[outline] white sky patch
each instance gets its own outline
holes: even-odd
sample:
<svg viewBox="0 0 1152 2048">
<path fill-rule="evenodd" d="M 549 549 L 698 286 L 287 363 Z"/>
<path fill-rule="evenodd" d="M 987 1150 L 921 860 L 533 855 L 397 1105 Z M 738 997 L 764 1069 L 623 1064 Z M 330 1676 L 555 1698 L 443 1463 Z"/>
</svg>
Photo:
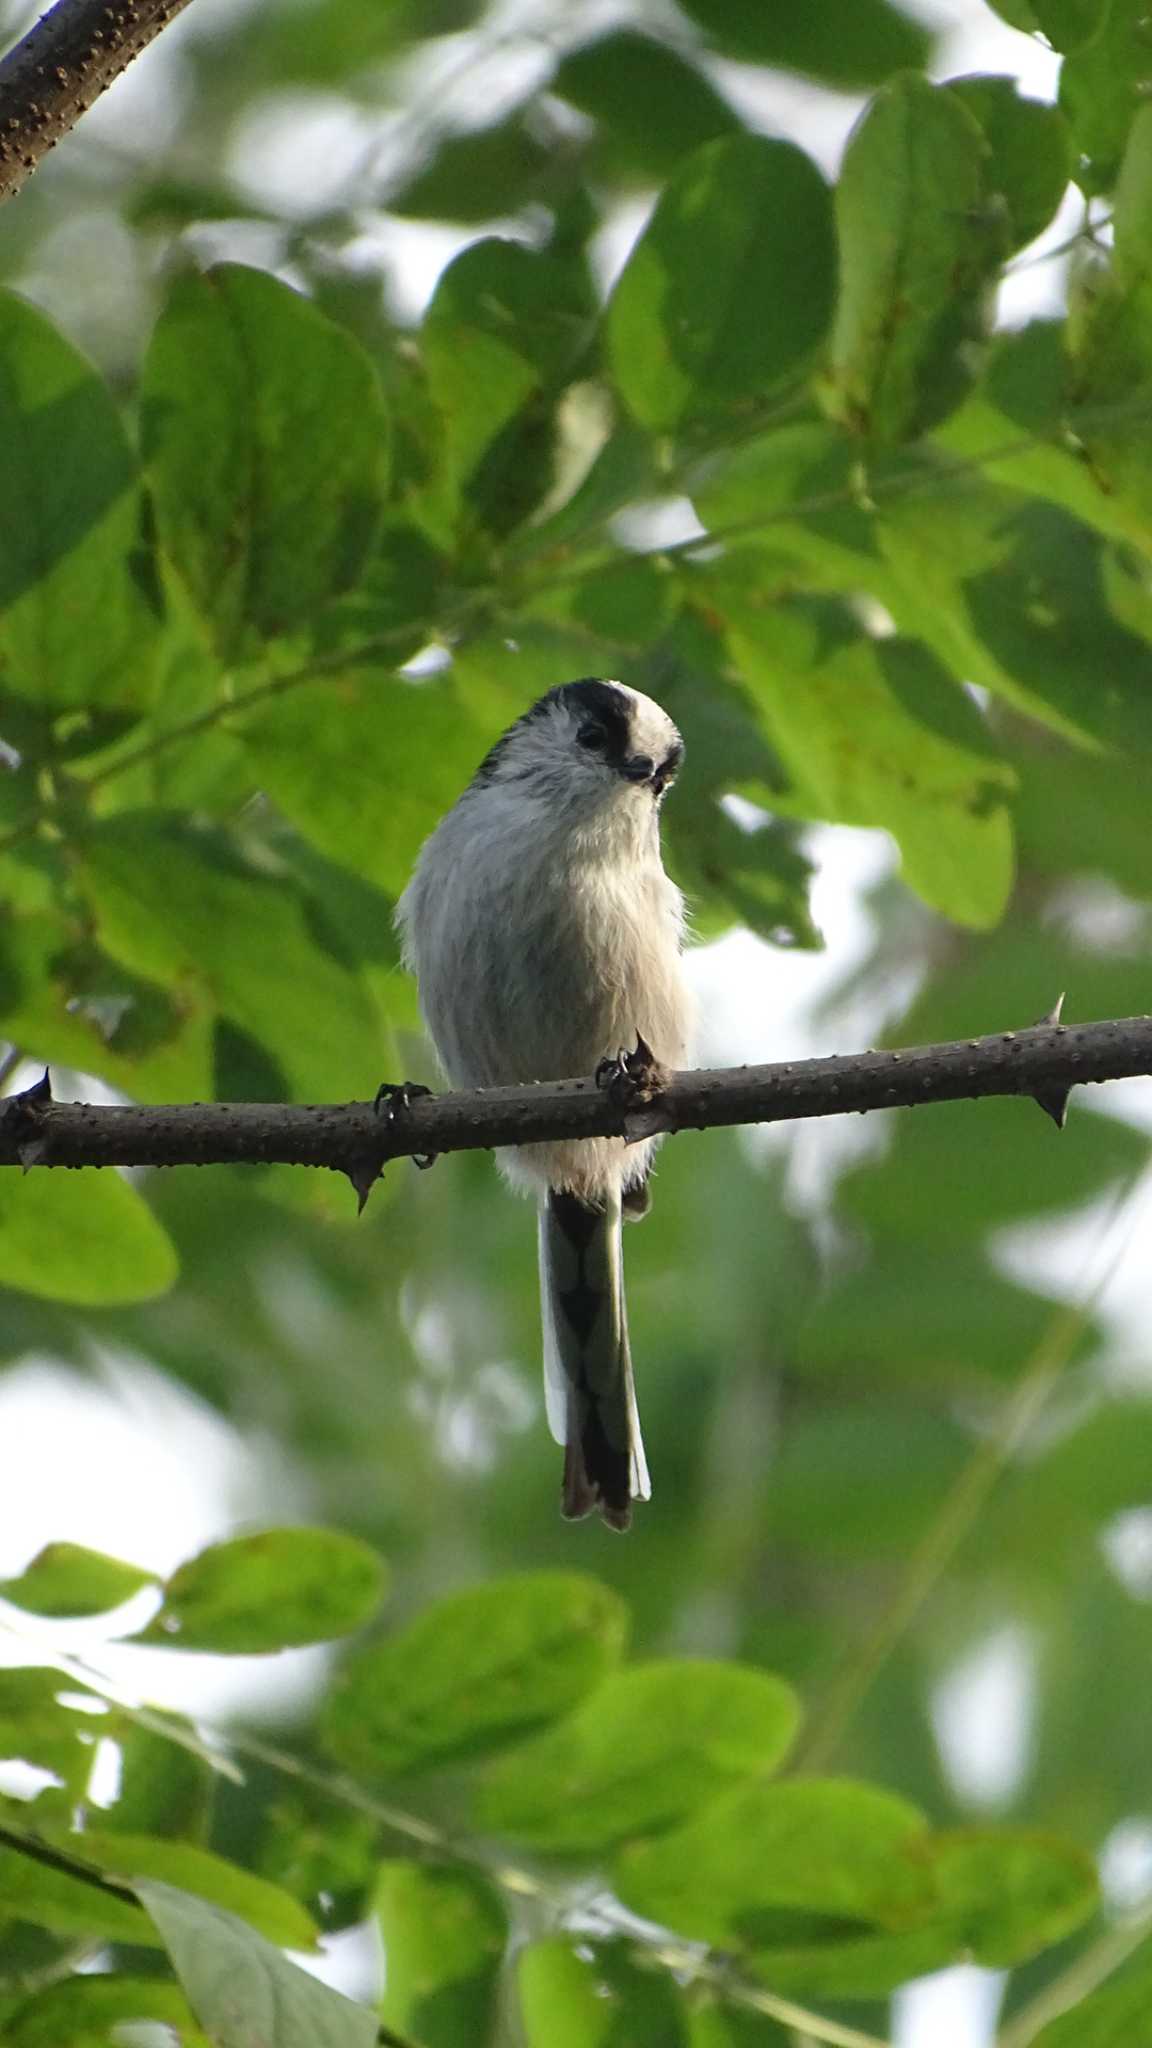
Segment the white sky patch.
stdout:
<svg viewBox="0 0 1152 2048">
<path fill-rule="evenodd" d="M 1116 1516 L 1100 1538 L 1105 1554 L 1115 1574 L 1131 1597 L 1146 1603 L 1152 1603 L 1152 1507 L 1130 1509 Z M 1152 1480 L 1148 1488 L 1152 1494 Z"/>
<path fill-rule="evenodd" d="M 1004 1983 L 1002 1975 L 966 1964 L 917 1980 L 898 1991 L 894 2001 L 893 2048 L 985 2048 L 992 2042 Z"/>
<path fill-rule="evenodd" d="M 384 1984 L 384 1963 L 383 1946 L 377 1921 L 370 1919 L 333 1934 L 322 1935 L 319 1952 L 291 1953 L 291 1960 L 314 1977 L 347 1996 L 374 2005 L 379 1999 Z"/>
<path fill-rule="evenodd" d="M 1010 1625 L 998 1629 L 952 1668 L 936 1687 L 931 1705 L 931 1718 L 943 1765 L 959 1797 L 967 1804 L 993 1812 L 1007 1805 L 1019 1789 L 1029 1763 L 1031 1724 L 1036 1672 L 1031 1645 L 1023 1629 Z"/>
<path fill-rule="evenodd" d="M 163 1573 L 220 1533 L 228 1500 L 250 1489 L 250 1466 L 238 1437 L 195 1398 L 145 1368 L 113 1367 L 106 1379 L 92 1379 L 45 1359 L 32 1358 L 0 1377 L 0 1432 L 5 1446 L 5 1512 L 0 1533 L 0 1565 L 4 1577 L 17 1573 L 40 1546 L 59 1539 L 82 1543 Z"/>
<path fill-rule="evenodd" d="M 1117 1912 L 1130 1913 L 1145 1907 L 1152 1898 L 1152 1815 L 1141 1815 L 1125 1820 L 1112 1829 L 1105 1841 L 1100 1856 L 1100 1879 L 1106 1902 Z"/>
<path fill-rule="evenodd" d="M 239 188 L 255 203 L 290 214 L 311 214 L 343 198 L 345 185 L 369 159 L 380 129 L 380 115 L 357 106 L 339 93 L 281 92 L 256 102 L 244 117 L 232 147 L 230 170 Z"/>
</svg>

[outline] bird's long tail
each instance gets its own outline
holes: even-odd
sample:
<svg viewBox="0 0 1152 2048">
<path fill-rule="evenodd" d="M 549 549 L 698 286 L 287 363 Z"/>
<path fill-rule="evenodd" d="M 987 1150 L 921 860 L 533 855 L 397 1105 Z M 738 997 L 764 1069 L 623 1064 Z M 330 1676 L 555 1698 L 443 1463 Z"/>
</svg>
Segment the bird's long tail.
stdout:
<svg viewBox="0 0 1152 2048">
<path fill-rule="evenodd" d="M 594 1208 L 568 1192 L 550 1190 L 540 1210 L 539 1237 L 546 1401 L 552 1434 L 565 1449 L 562 1505 L 564 1516 L 577 1520 L 597 1508 L 608 1526 L 624 1531 L 630 1524 L 632 1499 L 648 1499 L 650 1488 L 635 1397 L 623 1292 L 621 1201 L 616 1193 Z"/>
</svg>

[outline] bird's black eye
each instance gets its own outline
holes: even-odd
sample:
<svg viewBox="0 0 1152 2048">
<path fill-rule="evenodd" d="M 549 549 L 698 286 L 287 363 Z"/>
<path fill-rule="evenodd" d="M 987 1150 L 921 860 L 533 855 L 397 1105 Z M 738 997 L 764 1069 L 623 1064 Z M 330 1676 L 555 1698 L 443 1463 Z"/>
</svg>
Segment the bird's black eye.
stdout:
<svg viewBox="0 0 1152 2048">
<path fill-rule="evenodd" d="M 602 752 L 605 748 L 607 736 L 602 726 L 587 721 L 577 729 L 576 738 L 578 744 L 591 752 Z"/>
</svg>

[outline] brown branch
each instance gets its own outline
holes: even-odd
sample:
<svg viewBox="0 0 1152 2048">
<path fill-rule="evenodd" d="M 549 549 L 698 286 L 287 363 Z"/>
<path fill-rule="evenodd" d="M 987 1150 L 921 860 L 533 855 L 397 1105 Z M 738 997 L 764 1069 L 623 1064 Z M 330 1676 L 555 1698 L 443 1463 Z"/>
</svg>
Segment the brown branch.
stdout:
<svg viewBox="0 0 1152 2048">
<path fill-rule="evenodd" d="M 60 0 L 0 62 L 0 202 L 18 192 L 44 156 L 185 5 L 189 0 Z"/>
<path fill-rule="evenodd" d="M 52 1101 L 48 1078 L 0 1105 L 0 1166 L 152 1166 L 285 1163 L 343 1171 L 363 1194 L 390 1158 L 567 1138 L 618 1135 L 634 1140 L 660 1132 L 779 1121 L 1001 1095 L 1030 1096 L 1060 1124 L 1070 1087 L 1152 1073 L 1152 1017 L 1139 1017 L 1074 1026 L 1051 1024 L 954 1043 L 771 1065 L 677 1072 L 651 1102 L 630 1103 L 592 1078 L 417 1099 L 389 1114 L 366 1103 L 315 1106 L 217 1103 L 154 1107 L 107 1107 Z"/>
</svg>

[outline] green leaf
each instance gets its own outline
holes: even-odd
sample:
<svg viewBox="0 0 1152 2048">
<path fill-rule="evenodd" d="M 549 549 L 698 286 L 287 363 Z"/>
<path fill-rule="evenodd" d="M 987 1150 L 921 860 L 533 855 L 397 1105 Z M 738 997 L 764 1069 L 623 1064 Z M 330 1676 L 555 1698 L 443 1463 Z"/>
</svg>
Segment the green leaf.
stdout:
<svg viewBox="0 0 1152 2048">
<path fill-rule="evenodd" d="M 695 495 L 702 516 L 721 539 L 745 526 L 765 529 L 755 562 L 747 551 L 739 609 L 769 606 L 800 588 L 868 595 L 883 605 L 901 631 L 922 639 L 955 678 L 969 679 L 1069 738 L 1127 746 L 1152 744 L 1146 641 L 1116 600 L 1115 559 L 1078 522 L 1087 516 L 1106 533 L 1139 534 L 1141 517 L 1112 497 L 1066 449 L 1042 445 L 1048 435 L 1065 437 L 1058 331 L 1038 325 L 1007 343 L 992 364 L 1009 386 L 992 405 L 982 393 L 949 421 L 938 440 L 965 456 L 962 466 L 920 451 L 887 458 L 855 477 L 845 436 L 823 442 L 807 422 L 756 438 L 721 462 Z M 1069 508 L 1076 520 L 1053 506 L 1029 503 L 981 478 L 983 469 Z M 688 580 L 708 593 L 726 573 L 710 568 Z"/>
<path fill-rule="evenodd" d="M 999 17 L 1022 33 L 1034 34 L 1039 32 L 1039 26 L 1032 0 L 986 0 L 988 4 Z"/>
<path fill-rule="evenodd" d="M 895 585 L 890 606 L 903 631 L 919 633 L 956 675 L 966 677 L 1074 741 L 1096 740 L 1113 747 L 1152 749 L 1152 698 L 1147 688 L 1148 643 L 1121 625 L 1108 607 L 1102 542 L 1056 506 L 1029 501 L 1014 505 L 1006 495 L 956 478 L 950 492 L 910 492 L 880 503 L 877 534 Z"/>
<path fill-rule="evenodd" d="M 530 1942 L 517 1955 L 517 1987 L 526 2048 L 629 2048 L 686 2048 L 688 2010 L 677 1985 L 665 1970 L 640 1965 L 625 1942 L 580 1942 L 579 1949 L 560 1935 Z"/>
<path fill-rule="evenodd" d="M 607 348 L 615 382 L 638 422 L 661 432 L 679 428 L 693 420 L 740 415 L 787 379 L 799 374 L 824 335 L 833 305 L 834 255 L 829 194 L 819 173 L 804 153 L 788 143 L 740 134 L 706 144 L 687 159 L 665 189 L 616 286 L 607 311 Z"/>
<path fill-rule="evenodd" d="M 136 228 L 161 228 L 169 231 L 208 221 L 262 220 L 274 223 L 276 215 L 258 204 L 223 177 L 180 177 L 161 174 L 143 179 L 127 189 L 123 210 L 126 223 Z"/>
<path fill-rule="evenodd" d="M 404 888 L 421 844 L 472 777 L 492 739 L 467 713 L 455 693 L 431 684 L 410 684 L 358 671 L 269 700 L 245 719 L 242 736 L 256 776 L 296 826 L 321 852 L 395 896 Z"/>
<path fill-rule="evenodd" d="M 207 2039 L 194 2025 L 191 2009 L 178 1986 L 157 1978 L 133 1978 L 117 1974 L 81 1975 L 49 1986 L 16 2007 L 4 2020 L 5 2048 L 106 2048 L 117 2040 L 116 2023 L 151 2021 L 176 2031 L 182 2048 L 208 2048 Z"/>
<path fill-rule="evenodd" d="M 315 643 L 323 653 L 340 652 L 353 661 L 359 653 L 366 666 L 390 660 L 397 668 L 436 636 L 438 610 L 444 598 L 445 561 L 430 542 L 414 525 L 398 522 L 385 524 L 353 590 L 330 606 L 318 624 Z"/>
<path fill-rule="evenodd" d="M 1030 11 L 1035 15 L 1035 24 L 1055 49 L 1068 54 L 1074 53 L 1091 45 L 1102 32 L 1110 14 L 1113 0 L 1030 0 Z"/>
<path fill-rule="evenodd" d="M 1006 798 L 1014 783 L 1013 771 L 997 756 L 980 718 L 927 650 L 897 638 L 867 639 L 847 616 L 819 605 L 773 604 L 771 640 L 765 637 L 757 560 L 732 553 L 707 579 L 738 665 L 761 706 L 769 735 L 793 778 L 794 794 L 774 806 L 805 816 L 886 828 L 899 843 L 906 880 L 935 908 L 963 924 L 990 925 L 1001 916 L 1013 878 L 1013 842 Z"/>
<path fill-rule="evenodd" d="M 388 211 L 408 218 L 480 223 L 511 215 L 546 194 L 553 165 L 549 151 L 519 110 L 513 116 L 489 128 L 448 135 L 440 141 L 433 156 L 396 191 L 388 193 Z"/>
<path fill-rule="evenodd" d="M 75 1690 L 73 1681 L 66 1681 L 59 1673 L 36 1667 L 24 1667 L 0 1670 L 0 1758 L 22 1761 L 50 1771 L 78 1792 L 91 1773 L 93 1721 L 88 1714 L 63 1705 L 57 1695 Z"/>
<path fill-rule="evenodd" d="M 379 2012 L 385 2025 L 429 2048 L 486 2048 L 493 2035 L 498 1983 L 507 1935 L 506 1915 L 493 1887 L 477 1872 L 397 1859 L 382 1863 L 374 1895 L 374 1911 L 384 1945 L 385 1989 Z"/>
<path fill-rule="evenodd" d="M 781 1783 L 748 1785 L 718 1800 L 676 1832 L 624 1848 L 615 1859 L 614 1884 L 623 1902 L 632 1910 L 693 1939 L 762 1956 L 791 1946 L 824 1923 L 828 1935 L 898 1931 L 927 1912 L 933 1897 L 923 1850 L 929 1837 L 922 1816 L 907 1802 L 869 1785 L 845 1780 L 800 1779 Z"/>
<path fill-rule="evenodd" d="M 662 183 L 686 153 L 739 127 L 739 117 L 699 69 L 667 44 L 633 29 L 621 28 L 580 45 L 560 61 L 549 88 L 602 126 L 596 159 L 607 175 Z"/>
<path fill-rule="evenodd" d="M 684 0 L 685 9 L 722 52 L 740 60 L 809 74 L 828 85 L 849 91 L 869 88 L 894 70 L 926 62 L 932 45 L 925 29 L 886 0 L 822 0 L 817 8 L 808 0 L 773 0 L 769 7 L 760 0 Z"/>
<path fill-rule="evenodd" d="M 114 1729 L 120 1761 L 118 1794 L 114 1804 L 101 1814 L 101 1827 L 121 1833 L 201 1842 L 208 1832 L 216 1784 L 214 1772 L 206 1757 L 165 1733 L 128 1719 L 125 1714 Z M 184 1722 L 184 1732 L 196 1743 L 196 1732 L 191 1723 Z M 165 1726 L 174 1718 L 168 1714 Z"/>
<path fill-rule="evenodd" d="M 1147 760 L 1140 755 L 1053 753 L 1022 763 L 1022 782 L 1017 808 L 1017 823 L 1023 859 L 1047 875 L 1064 874 L 1073 866 L 1081 872 L 1110 876 L 1131 897 L 1148 899 L 1152 894 L 1152 874 L 1147 857 Z"/>
<path fill-rule="evenodd" d="M 813 866 L 799 848 L 796 827 L 786 821 L 770 820 L 751 827 L 738 823 L 716 801 L 677 809 L 667 815 L 665 838 L 668 866 L 690 901 L 693 933 L 699 938 L 715 936 L 739 924 L 777 945 L 817 949 L 822 942 L 809 913 L 808 892 Z"/>
<path fill-rule="evenodd" d="M 916 1976 L 968 1956 L 995 1968 L 1026 1960 L 1080 1925 L 1095 1909 L 1097 1890 L 1092 1861 L 1077 1848 L 1023 1829 L 954 1830 L 921 1838 L 917 1847 L 928 1885 L 921 1911 L 907 1914 L 905 1926 L 872 1927 L 859 1917 L 825 1911 L 797 1912 L 791 1907 L 763 1916 L 756 1962 L 778 1990 L 809 1997 L 876 1998 Z"/>
<path fill-rule="evenodd" d="M 12 294 L 0 293 L 0 444 L 4 451 L 4 488 L 0 514 L 0 659 L 5 689 L 46 706 L 142 707 L 151 698 L 158 644 L 156 607 L 140 542 L 141 508 L 131 447 L 112 398 L 88 362 L 54 329 L 43 314 Z"/>
<path fill-rule="evenodd" d="M 204 274 L 179 277 L 157 326 L 142 377 L 142 433 L 161 546 L 176 568 L 226 658 L 258 640 L 310 624 L 328 601 L 354 584 L 373 538 L 386 481 L 386 418 L 377 374 L 361 346 L 297 293 L 264 272 L 224 264 Z"/>
<path fill-rule="evenodd" d="M 850 428 L 883 445 L 913 438 L 953 409 L 968 386 L 970 346 L 985 333 L 985 291 L 1004 254 L 1002 223 L 987 203 L 988 146 L 977 119 L 950 89 L 907 74 L 882 88 L 850 139 L 835 199 L 841 246 L 842 281 L 826 388 L 828 408 Z"/>
<path fill-rule="evenodd" d="M 1088 195 L 1109 191 L 1115 183 L 1135 110 L 1152 74 L 1152 49 L 1144 0 L 1112 0 L 1105 14 L 1101 0 L 1096 1 L 1104 22 L 1090 42 L 1067 56 L 1060 70 L 1059 102 L 1070 122 L 1080 154 L 1077 181 Z M 1068 11 L 1082 11 L 1076 0 L 1063 0 Z M 1047 0 L 1054 14 L 1063 1 Z"/>
<path fill-rule="evenodd" d="M 986 1827 L 943 1831 L 932 1836 L 929 1852 L 943 1911 L 956 1925 L 958 1941 L 978 1964 L 997 1969 L 1012 1968 L 1075 1930 L 1091 1917 L 1099 1905 L 1099 1886 L 1092 1856 L 1073 1844 L 1031 1829 Z"/>
<path fill-rule="evenodd" d="M 479 1825 L 546 1850 L 573 1853 L 597 1850 L 630 1836 L 649 1833 L 683 1817 L 735 1784 L 775 1768 L 789 1747 L 799 1719 L 799 1705 L 791 1688 L 770 1674 L 737 1665 L 669 1659 L 639 1665 L 611 1675 L 567 1718 L 494 1764 L 477 1793 Z"/>
<path fill-rule="evenodd" d="M 268 1050 L 297 1098 L 320 1100 L 371 1093 L 378 1080 L 380 1027 L 364 984 L 316 941 L 305 899 L 295 887 L 240 865 L 224 835 L 172 829 L 164 817 L 142 812 L 113 820 L 87 834 L 77 869 L 77 882 L 90 901 L 103 947 L 132 970 L 174 989 L 186 1003 L 215 1009 Z"/>
<path fill-rule="evenodd" d="M 58 1541 L 43 1547 L 18 1577 L 0 1581 L 0 1597 L 29 1612 L 48 1617 L 81 1617 L 103 1614 L 119 1606 L 146 1585 L 155 1583 L 156 1574 L 79 1545 Z"/>
<path fill-rule="evenodd" d="M 587 470 L 577 468 L 575 486 L 554 511 L 538 517 L 524 535 L 510 539 L 510 559 L 526 554 L 530 563 L 556 552 L 558 557 L 571 541 L 584 539 L 630 502 L 658 493 L 665 485 L 651 438 L 624 414 L 609 423 L 604 417 L 603 386 L 585 386 L 588 402 L 583 421 L 576 412 L 574 440 L 581 456 L 602 432 L 607 434 Z"/>
<path fill-rule="evenodd" d="M 628 1907 L 677 1931 L 749 1956 L 778 1990 L 813 1996 L 874 1997 L 968 1952 L 991 1968 L 1023 1961 L 1081 1924 L 1096 1908 L 1096 1882 L 1091 1859 L 1078 1849 L 1031 1831 L 987 1828 L 928 1834 L 914 1808 L 870 1785 L 807 1779 L 743 1789 L 711 1807 L 678 1833 L 622 1852 L 616 1864 L 616 1887 Z"/>
<path fill-rule="evenodd" d="M 627 1613 L 617 1596 L 594 1579 L 576 1574 L 540 1571 L 494 1580 L 440 1601 L 401 1633 L 354 1656 L 344 1668 L 321 1720 L 324 1744 L 342 1763 L 380 1779 L 504 1746 L 529 1730 L 568 1711 L 620 1661 L 627 1629 Z"/>
<path fill-rule="evenodd" d="M 1145 1942 L 1116 1978 L 1043 2027 L 1034 2038 L 1031 2048 L 1145 2048 L 1152 2039 L 1148 2016 L 1152 2010 L 1152 1945 Z"/>
<path fill-rule="evenodd" d="M 859 520 L 861 494 L 857 478 L 858 445 L 833 422 L 819 417 L 808 417 L 777 426 L 722 450 L 704 464 L 699 480 L 693 482 L 692 502 L 702 523 L 723 538 L 738 537 L 738 528 L 791 531 L 794 524 L 816 519 L 824 511 L 856 513 Z M 867 546 L 866 525 L 862 527 L 863 545 Z"/>
<path fill-rule="evenodd" d="M 1152 410 L 1152 238 L 1149 234 L 1149 209 L 1152 204 L 1152 107 L 1143 106 L 1134 120 L 1121 168 L 1114 209 L 1114 260 L 1110 266 L 1100 261 L 1082 267 L 1068 322 L 1071 350 L 1068 423 L 1099 489 L 1136 513 L 1146 554 L 1152 537 L 1152 478 L 1141 428 Z"/>
<path fill-rule="evenodd" d="M 1027 245 L 1041 233 L 1058 209 L 1074 169 L 1074 153 L 1068 124 L 1057 107 L 1020 95 L 1013 77 L 974 75 L 948 80 L 948 87 L 978 122 L 992 155 L 985 176 L 991 193 L 1002 201 L 1007 211 L 1010 247 L 1014 250 Z"/>
<path fill-rule="evenodd" d="M 1105 480 L 1076 451 L 1076 441 L 1069 442 L 1072 367 L 1065 348 L 1065 322 L 1036 321 L 1017 332 L 997 336 L 981 380 L 964 405 L 937 429 L 936 442 L 985 478 L 1045 498 L 1109 536 L 1131 540 L 1146 548 L 1152 540 L 1152 528 L 1138 508 L 1118 499 Z M 1117 420 L 1132 413 L 1130 401 L 1114 400 L 1111 408 Z M 1078 425 L 1099 426 L 1101 420 L 1090 417 Z"/>
<path fill-rule="evenodd" d="M 65 1173 L 35 1168 L 22 1177 L 9 1170 L 0 1182 L 0 1284 L 86 1308 L 146 1301 L 168 1290 L 178 1274 L 177 1254 L 167 1234 L 137 1190 L 110 1170 L 83 1168 Z"/>
<path fill-rule="evenodd" d="M 162 1608 L 134 1641 L 162 1643 L 169 1647 L 232 1654 L 257 1654 L 328 1640 L 353 1631 L 372 1616 L 382 1601 L 387 1581 L 386 1567 L 378 1554 L 353 1536 L 330 1529 L 285 1528 L 266 1530 L 213 1545 L 181 1565 L 165 1583 Z"/>
<path fill-rule="evenodd" d="M 146 1881 L 139 1886 L 140 1897 L 160 1934 L 195 2013 L 216 2048 L 317 2048 L 376 2048 L 377 2017 L 299 1969 L 233 1914 L 158 1881 Z"/>
<path fill-rule="evenodd" d="M 170 996 L 154 982 L 133 974 L 103 953 L 84 926 L 90 921 L 70 904 L 65 912 L 56 906 L 68 887 L 61 876 L 49 899 L 41 898 L 0 920 L 0 1027 L 5 1037 L 39 1060 L 103 1078 L 140 1101 L 203 1100 L 212 1090 L 211 1018 L 181 990 Z M 0 890 L 15 898 L 27 876 L 15 851 L 6 864 L 0 863 Z"/>
<path fill-rule="evenodd" d="M 467 486 L 500 433 L 531 403 L 556 390 L 574 368 L 590 337 L 591 308 L 583 276 L 573 267 L 514 242 L 489 237 L 471 245 L 444 270 L 424 318 L 423 349 L 430 387 L 446 426 L 448 468 L 458 490 Z"/>
<path fill-rule="evenodd" d="M 646 557 L 624 557 L 589 570 L 581 577 L 536 591 L 525 609 L 533 614 L 581 629 L 615 647 L 646 648 L 658 639 L 670 621 L 676 594 L 675 582 L 664 566 Z M 517 622 L 511 619 L 509 626 L 514 633 Z"/>
</svg>

